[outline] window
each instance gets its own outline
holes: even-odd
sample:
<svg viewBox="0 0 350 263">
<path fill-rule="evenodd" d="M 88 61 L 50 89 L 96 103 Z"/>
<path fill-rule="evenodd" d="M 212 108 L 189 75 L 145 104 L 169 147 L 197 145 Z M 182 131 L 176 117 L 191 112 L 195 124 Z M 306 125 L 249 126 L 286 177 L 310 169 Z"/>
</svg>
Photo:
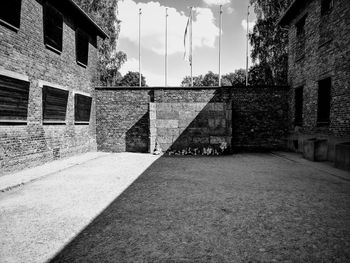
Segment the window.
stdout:
<svg viewBox="0 0 350 263">
<path fill-rule="evenodd" d="M 27 120 L 28 107 L 29 87 L 30 86 L 29 82 L 24 81 L 11 78 L 10 77 L 0 76 L 0 122 L 5 123 L 3 122 L 15 123 L 26 122 Z"/>
<path fill-rule="evenodd" d="M 13 29 L 18 30 L 20 27 L 21 4 L 21 0 L 8 0 L 4 1 L 4 0 L 0 2 L 0 22 Z"/>
<path fill-rule="evenodd" d="M 330 113 L 331 93 L 331 78 L 329 78 L 319 81 L 318 86 L 318 103 L 317 122 L 318 126 L 327 125 L 329 125 L 330 119 Z"/>
<path fill-rule="evenodd" d="M 321 15 L 324 15 L 328 13 L 333 7 L 333 0 L 321 0 Z"/>
<path fill-rule="evenodd" d="M 295 116 L 294 123 L 295 121 L 295 126 L 302 126 L 303 122 L 303 87 L 299 87 L 295 89 Z"/>
<path fill-rule="evenodd" d="M 299 20 L 296 25 L 297 33 L 297 35 L 298 37 L 306 35 L 305 34 L 305 26 L 306 16 L 305 16 Z"/>
<path fill-rule="evenodd" d="M 47 86 L 43 86 L 42 92 L 43 98 L 42 96 L 43 104 L 43 123 L 56 123 L 65 124 L 68 96 L 69 92 L 65 90 L 55 88 Z"/>
<path fill-rule="evenodd" d="M 88 64 L 89 43 L 89 39 L 87 34 L 83 31 L 79 29 L 77 29 L 76 32 L 76 55 L 77 63 L 82 66 L 86 67 Z"/>
<path fill-rule="evenodd" d="M 47 47 L 52 50 L 58 53 L 61 53 L 62 49 L 63 26 L 63 18 L 61 14 L 53 7 L 47 3 L 46 2 L 44 9 L 44 42 L 46 46 Z"/>
<path fill-rule="evenodd" d="M 296 60 L 298 60 L 304 57 L 305 49 L 305 28 L 306 16 L 305 16 L 299 20 L 296 24 L 296 36 L 297 40 L 296 47 Z"/>
<path fill-rule="evenodd" d="M 75 94 L 75 123 L 78 124 L 88 124 L 90 120 L 90 116 L 92 99 L 91 97 L 86 96 L 79 94 Z"/>
</svg>

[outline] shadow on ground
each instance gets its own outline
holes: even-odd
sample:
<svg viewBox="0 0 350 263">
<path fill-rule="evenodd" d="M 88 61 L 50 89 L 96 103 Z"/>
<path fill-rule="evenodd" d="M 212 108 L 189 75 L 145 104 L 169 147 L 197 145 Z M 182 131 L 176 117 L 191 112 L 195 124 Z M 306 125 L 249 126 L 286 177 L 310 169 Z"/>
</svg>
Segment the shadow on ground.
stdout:
<svg viewBox="0 0 350 263">
<path fill-rule="evenodd" d="M 217 157 L 164 157 L 157 160 L 121 195 L 115 200 L 58 254 L 50 262 L 282 262 L 349 262 L 350 232 L 350 184 L 346 182 L 310 168 L 266 154 L 251 154 Z"/>
</svg>

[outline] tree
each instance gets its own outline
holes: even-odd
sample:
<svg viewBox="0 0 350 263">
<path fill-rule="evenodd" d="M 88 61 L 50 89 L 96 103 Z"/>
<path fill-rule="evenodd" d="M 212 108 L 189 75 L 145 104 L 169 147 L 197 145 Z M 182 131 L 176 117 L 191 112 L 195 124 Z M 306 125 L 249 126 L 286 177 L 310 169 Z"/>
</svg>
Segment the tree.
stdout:
<svg viewBox="0 0 350 263">
<path fill-rule="evenodd" d="M 205 86 L 218 86 L 219 84 L 219 75 L 214 73 L 211 71 L 209 71 L 203 78 L 202 85 Z"/>
<path fill-rule="evenodd" d="M 267 66 L 262 63 L 252 66 L 249 70 L 249 80 L 248 78 L 249 85 L 255 86 L 260 85 L 274 85 L 275 83 L 273 78 L 272 73 L 269 66 Z"/>
<path fill-rule="evenodd" d="M 203 79 L 203 75 L 201 75 L 193 77 L 193 82 L 195 87 L 199 87 L 204 85 L 202 83 Z M 189 76 L 187 76 L 182 80 L 181 85 L 183 87 L 190 87 L 191 85 L 191 77 Z"/>
<path fill-rule="evenodd" d="M 118 77 L 120 77 L 120 73 L 118 72 L 122 64 L 127 60 L 127 56 L 124 52 L 116 50 L 117 40 L 119 36 L 120 28 L 120 22 L 117 18 L 117 0 L 73 0 L 103 29 L 109 35 L 109 39 L 99 40 L 98 47 L 99 45 L 99 54 L 98 71 L 100 75 L 99 78 L 99 82 L 106 85 L 107 84 L 116 83 Z"/>
<path fill-rule="evenodd" d="M 238 69 L 233 73 L 229 73 L 225 75 L 222 76 L 222 86 L 245 86 L 246 78 L 246 70 L 242 69 Z"/>
<path fill-rule="evenodd" d="M 288 61 L 287 45 L 288 43 L 288 32 L 277 24 L 278 20 L 292 1 L 293 0 L 250 0 L 250 3 L 254 6 L 257 17 L 257 21 L 251 34 L 249 34 L 250 42 L 253 48 L 251 56 L 254 62 L 258 61 L 261 66 L 253 68 L 256 74 L 258 69 L 263 71 L 258 74 L 262 77 L 266 77 L 266 72 L 271 72 L 274 85 L 283 85 L 287 83 Z M 267 79 L 263 81 L 266 85 L 270 80 Z"/>
<path fill-rule="evenodd" d="M 125 86 L 129 87 L 134 86 L 139 86 L 139 73 L 137 72 L 132 72 L 130 71 L 122 77 L 118 82 L 117 85 L 120 86 Z M 144 87 L 146 86 L 146 82 L 145 78 L 141 73 L 141 86 Z"/>
</svg>

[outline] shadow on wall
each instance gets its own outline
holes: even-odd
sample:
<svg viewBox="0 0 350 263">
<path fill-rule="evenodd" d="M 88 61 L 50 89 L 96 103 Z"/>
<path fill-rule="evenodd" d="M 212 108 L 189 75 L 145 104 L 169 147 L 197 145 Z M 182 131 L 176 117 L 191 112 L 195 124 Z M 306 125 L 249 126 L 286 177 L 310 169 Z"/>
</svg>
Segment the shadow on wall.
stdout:
<svg viewBox="0 0 350 263">
<path fill-rule="evenodd" d="M 125 148 L 127 152 L 133 152 L 148 153 L 149 151 L 149 121 L 150 123 L 149 115 L 149 111 L 140 118 L 126 133 L 125 138 Z"/>
<path fill-rule="evenodd" d="M 163 102 L 164 99 L 159 102 L 151 103 L 150 108 L 151 151 L 161 150 L 167 154 L 172 155 L 220 155 L 229 152 L 231 144 L 231 135 L 232 131 L 231 120 L 232 111 L 231 106 L 231 100 L 227 93 L 222 90 L 209 91 L 196 94 L 189 98 L 176 100 Z"/>
</svg>

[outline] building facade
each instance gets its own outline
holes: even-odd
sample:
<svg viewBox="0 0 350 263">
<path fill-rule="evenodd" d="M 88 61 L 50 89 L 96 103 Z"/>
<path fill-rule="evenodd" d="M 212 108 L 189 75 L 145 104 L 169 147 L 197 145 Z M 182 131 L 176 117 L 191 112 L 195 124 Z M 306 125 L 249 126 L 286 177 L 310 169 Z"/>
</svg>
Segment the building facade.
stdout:
<svg viewBox="0 0 350 263">
<path fill-rule="evenodd" d="M 96 67 L 98 58 L 97 42 L 99 37 L 106 38 L 106 33 L 99 27 L 71 0 L 50 1 L 26 0 L 13 0 L 0 2 L 0 168 L 0 175 L 8 172 L 43 163 L 58 158 L 96 149 L 95 102 L 93 84 L 97 77 Z"/>
<path fill-rule="evenodd" d="M 291 87 L 290 100 L 290 136 L 288 142 L 289 148 L 298 152 L 304 151 L 305 143 L 312 138 L 326 141 L 326 159 L 333 162 L 335 158 L 335 145 L 350 141 L 350 0 L 295 0 L 281 18 L 278 24 L 289 29 L 289 83 Z"/>
</svg>

